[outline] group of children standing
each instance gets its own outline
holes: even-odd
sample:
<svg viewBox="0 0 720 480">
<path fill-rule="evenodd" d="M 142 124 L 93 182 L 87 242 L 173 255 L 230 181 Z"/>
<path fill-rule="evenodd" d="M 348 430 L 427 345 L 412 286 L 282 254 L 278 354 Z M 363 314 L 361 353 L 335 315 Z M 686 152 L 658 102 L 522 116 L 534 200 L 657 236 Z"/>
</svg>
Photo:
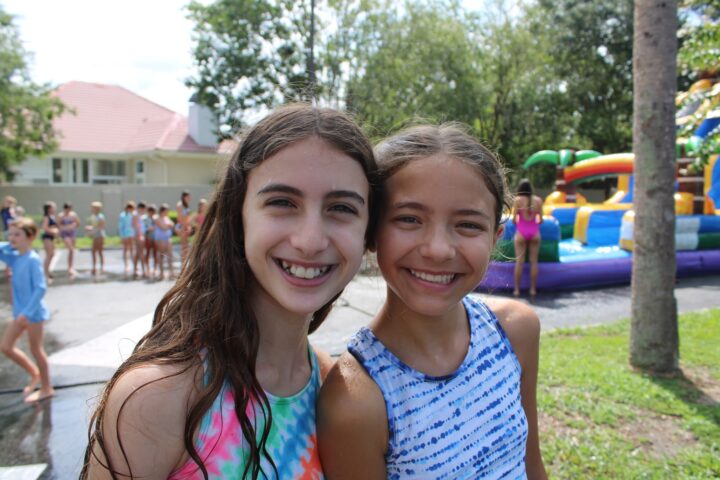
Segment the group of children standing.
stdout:
<svg viewBox="0 0 720 480">
<path fill-rule="evenodd" d="M 193 213 L 189 206 L 191 194 L 184 190 L 176 207 L 177 216 L 175 222 L 169 217 L 170 207 L 164 203 L 158 207 L 152 204 L 148 205 L 144 202 L 137 203 L 129 201 L 119 216 L 118 229 L 123 248 L 123 258 L 126 276 L 130 273 L 132 267 L 133 278 L 141 278 L 161 279 L 165 278 L 165 266 L 166 262 L 170 279 L 175 277 L 171 239 L 174 233 L 180 238 L 181 262 L 186 258 L 190 238 L 200 227 L 204 220 L 207 200 L 203 199 L 198 203 L 197 212 Z"/>
<path fill-rule="evenodd" d="M 199 201 L 195 213 L 190 209 L 191 194 L 185 190 L 176 206 L 176 222 L 170 218 L 170 207 L 164 203 L 158 207 L 151 203 L 128 201 L 118 219 L 118 230 L 122 245 L 124 266 L 126 277 L 132 272 L 133 278 L 162 279 L 166 277 L 166 265 L 170 278 L 175 277 L 171 237 L 176 234 L 180 240 L 181 261 L 187 256 L 191 236 L 198 230 L 204 221 L 208 201 L 204 198 Z M 76 238 L 83 225 L 79 216 L 74 210 L 72 203 L 66 202 L 59 214 L 55 202 L 49 201 L 44 204 L 40 235 L 45 253 L 43 268 L 48 285 L 53 282 L 54 276 L 50 269 L 58 241 L 62 241 L 68 252 L 68 277 L 71 281 L 76 278 L 75 260 Z M 104 250 L 107 222 L 101 202 L 91 202 L 91 213 L 84 225 L 85 234 L 92 238 L 92 264 L 91 275 L 101 275 L 104 271 Z M 2 216 L 5 237 L 13 219 L 24 217 L 24 211 L 12 196 L 6 196 L 3 203 Z"/>
</svg>

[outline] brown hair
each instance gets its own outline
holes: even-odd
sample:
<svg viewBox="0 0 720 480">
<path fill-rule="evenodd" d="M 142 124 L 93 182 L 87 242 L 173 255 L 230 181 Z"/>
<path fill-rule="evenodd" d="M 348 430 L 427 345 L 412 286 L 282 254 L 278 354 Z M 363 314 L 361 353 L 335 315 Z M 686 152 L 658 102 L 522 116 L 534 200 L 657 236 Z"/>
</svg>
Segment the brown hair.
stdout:
<svg viewBox="0 0 720 480">
<path fill-rule="evenodd" d="M 255 367 L 259 341 L 258 321 L 250 307 L 248 293 L 254 276 L 245 259 L 242 211 L 249 173 L 266 159 L 294 143 L 315 135 L 355 160 L 362 166 L 370 184 L 370 221 L 366 238 L 372 238 L 377 206 L 375 188 L 377 171 L 371 145 L 362 131 L 348 116 L 335 110 L 316 108 L 306 105 L 292 105 L 277 109 L 249 130 L 238 146 L 209 204 L 206 218 L 201 227 L 179 278 L 157 306 L 151 330 L 140 340 L 133 353 L 120 367 L 110 380 L 92 417 L 82 477 L 87 479 L 87 467 L 96 447 L 105 454 L 111 476 L 116 476 L 104 447 L 103 417 L 109 393 L 120 377 L 131 369 L 144 364 L 187 364 L 180 373 L 200 364 L 201 351 L 205 352 L 207 380 L 197 402 L 189 406 L 184 429 L 184 443 L 189 455 L 207 478 L 207 471 L 193 444 L 193 434 L 220 391 L 225 381 L 229 382 L 235 394 L 235 409 L 249 453 L 242 476 L 256 478 L 261 475 L 260 456 L 264 456 L 275 466 L 265 448 L 272 421 L 269 402 L 255 375 Z M 255 432 L 255 424 L 246 413 L 251 401 L 258 401 L 267 420 L 261 432 Z M 313 315 L 308 331 L 313 332 L 325 319 L 337 295 Z"/>
<path fill-rule="evenodd" d="M 38 232 L 38 228 L 34 221 L 30 218 L 26 217 L 21 217 L 23 218 L 18 218 L 10 222 L 9 226 L 17 228 L 23 231 L 28 238 L 34 238 Z"/>
<path fill-rule="evenodd" d="M 468 128 L 458 123 L 447 123 L 438 126 L 432 125 L 420 125 L 405 129 L 381 142 L 376 148 L 375 152 L 382 180 L 386 180 L 411 161 L 439 154 L 444 154 L 462 161 L 475 168 L 496 200 L 495 211 L 495 228 L 500 226 L 503 210 L 510 209 L 511 200 L 506 181 L 506 170 L 495 154 L 468 133 Z"/>
</svg>

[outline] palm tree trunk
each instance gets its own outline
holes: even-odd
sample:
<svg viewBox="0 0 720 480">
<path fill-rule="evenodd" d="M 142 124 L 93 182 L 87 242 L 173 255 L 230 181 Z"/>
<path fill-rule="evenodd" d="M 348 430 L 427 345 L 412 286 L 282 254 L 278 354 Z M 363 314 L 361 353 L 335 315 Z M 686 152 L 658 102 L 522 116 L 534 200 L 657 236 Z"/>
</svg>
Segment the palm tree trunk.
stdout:
<svg viewBox="0 0 720 480">
<path fill-rule="evenodd" d="M 640 369 L 655 372 L 672 372 L 678 369 L 678 347 L 677 308 L 674 292 L 676 265 L 674 236 L 675 226 L 674 200 L 675 156 L 675 114 L 677 31 L 677 0 L 637 0 L 635 4 L 633 62 L 634 88 L 633 147 L 635 157 L 635 222 L 633 255 L 630 360 L 631 365 Z"/>
</svg>

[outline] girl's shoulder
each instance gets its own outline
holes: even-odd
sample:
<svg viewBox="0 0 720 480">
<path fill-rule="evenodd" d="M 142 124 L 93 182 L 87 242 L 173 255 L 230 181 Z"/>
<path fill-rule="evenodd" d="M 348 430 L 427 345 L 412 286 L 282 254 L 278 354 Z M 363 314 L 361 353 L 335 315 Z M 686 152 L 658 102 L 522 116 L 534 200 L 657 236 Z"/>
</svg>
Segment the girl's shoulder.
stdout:
<svg viewBox="0 0 720 480">
<path fill-rule="evenodd" d="M 108 453 L 114 466 L 121 468 L 129 458 L 133 472 L 145 473 L 162 471 L 168 474 L 185 460 L 184 433 L 188 408 L 196 402 L 202 379 L 202 369 L 199 365 L 177 364 L 147 364 L 135 367 L 120 375 L 110 390 L 103 418 L 103 435 Z"/>
<path fill-rule="evenodd" d="M 187 405 L 186 401 L 197 393 L 198 387 L 202 381 L 202 369 L 200 365 L 150 363 L 134 367 L 120 375 L 111 390 L 108 399 L 108 405 L 123 405 L 127 415 L 132 414 L 134 407 L 143 410 L 151 405 L 155 404 L 171 411 L 177 408 L 182 411 L 183 419 Z"/>
<path fill-rule="evenodd" d="M 353 436 L 372 438 L 383 432 L 385 436 L 385 444 L 387 439 L 387 415 L 383 394 L 377 385 L 371 378 L 356 358 L 350 352 L 345 352 L 330 370 L 320 391 L 318 402 L 318 428 L 326 431 L 330 430 L 342 437 L 342 432 L 352 432 Z"/>
<path fill-rule="evenodd" d="M 537 314 L 531 307 L 520 301 L 511 299 L 489 299 L 486 304 L 490 310 L 494 313 L 497 318 L 499 323 L 507 336 L 522 366 L 525 367 L 527 362 L 532 358 L 539 342 L 540 331 L 541 329 L 540 320 Z"/>
</svg>

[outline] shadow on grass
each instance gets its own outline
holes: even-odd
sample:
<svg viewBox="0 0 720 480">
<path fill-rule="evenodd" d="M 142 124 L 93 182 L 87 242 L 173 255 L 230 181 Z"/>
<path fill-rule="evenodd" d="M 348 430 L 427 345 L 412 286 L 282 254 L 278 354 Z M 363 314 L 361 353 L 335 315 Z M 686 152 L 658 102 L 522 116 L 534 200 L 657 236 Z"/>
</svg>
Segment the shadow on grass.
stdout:
<svg viewBox="0 0 720 480">
<path fill-rule="evenodd" d="M 709 390 L 704 388 L 695 381 L 687 376 L 683 370 L 679 370 L 677 374 L 673 377 L 666 377 L 650 375 L 648 373 L 647 378 L 660 387 L 672 394 L 694 412 L 696 415 L 704 417 L 715 425 L 720 426 L 720 401 L 709 392 Z M 716 386 L 720 389 L 720 383 Z"/>
</svg>

